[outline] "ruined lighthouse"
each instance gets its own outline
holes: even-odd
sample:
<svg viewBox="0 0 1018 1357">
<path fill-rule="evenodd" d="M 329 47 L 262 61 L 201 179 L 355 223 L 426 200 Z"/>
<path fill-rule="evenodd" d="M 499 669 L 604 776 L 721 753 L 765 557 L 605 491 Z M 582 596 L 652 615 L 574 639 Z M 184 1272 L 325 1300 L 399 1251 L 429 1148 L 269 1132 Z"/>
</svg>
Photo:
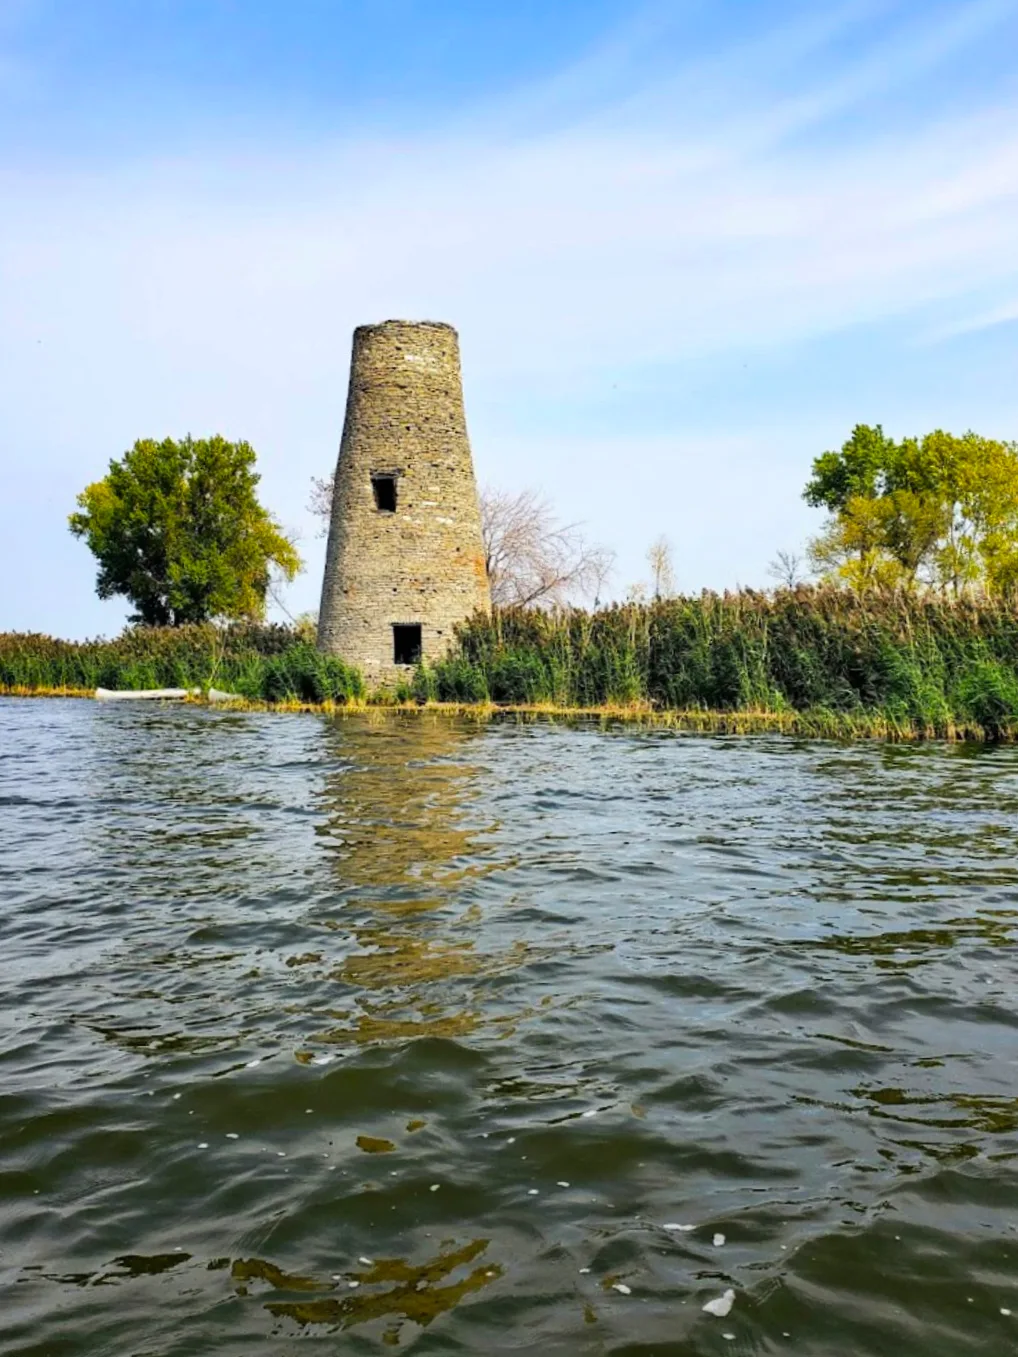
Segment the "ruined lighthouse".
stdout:
<svg viewBox="0 0 1018 1357">
<path fill-rule="evenodd" d="M 337 464 L 318 632 L 319 648 L 361 668 L 370 682 L 393 680 L 419 661 L 439 659 L 454 639 L 454 627 L 479 609 L 489 611 L 490 601 L 477 493 L 465 420 L 457 331 L 450 325 L 434 322 L 388 321 L 355 329 L 345 420 Z"/>
</svg>

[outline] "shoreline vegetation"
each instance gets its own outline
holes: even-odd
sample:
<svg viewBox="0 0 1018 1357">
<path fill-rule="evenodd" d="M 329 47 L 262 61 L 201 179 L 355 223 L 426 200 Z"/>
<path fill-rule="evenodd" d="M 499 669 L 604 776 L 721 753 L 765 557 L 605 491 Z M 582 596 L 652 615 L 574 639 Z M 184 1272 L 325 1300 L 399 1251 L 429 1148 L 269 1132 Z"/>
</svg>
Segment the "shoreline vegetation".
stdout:
<svg viewBox="0 0 1018 1357">
<path fill-rule="evenodd" d="M 981 598 L 956 600 L 916 593 L 858 593 L 841 588 L 803 586 L 766 593 L 747 590 L 611 606 L 599 611 L 497 609 L 490 618 L 478 615 L 459 630 L 456 647 L 444 660 L 419 668 L 394 688 L 369 692 L 360 673 L 336 658 L 318 654 L 308 628 L 248 624 L 129 628 L 117 639 L 74 643 L 32 634 L 0 634 L 0 694 L 21 696 L 94 696 L 95 689 L 218 688 L 239 694 L 241 701 L 220 706 L 293 711 L 428 711 L 522 720 L 550 718 L 635 724 L 719 734 L 780 733 L 802 737 L 839 739 L 1012 741 L 1018 739 L 1018 609 L 1007 602 Z"/>
<path fill-rule="evenodd" d="M 802 712 L 726 711 L 698 708 L 683 710 L 660 709 L 636 704 L 629 706 L 605 704 L 587 707 L 566 707 L 550 704 L 459 703 L 435 701 L 369 700 L 312 703 L 293 700 L 274 702 L 239 697 L 231 701 L 217 700 L 216 709 L 230 711 L 320 714 L 335 716 L 369 714 L 383 719 L 393 716 L 469 717 L 482 721 L 497 719 L 522 723 L 544 720 L 605 727 L 621 724 L 709 735 L 751 735 L 776 734 L 807 739 L 866 740 L 894 743 L 930 741 L 982 743 L 1018 741 L 1018 720 L 1014 731 L 990 733 L 973 720 L 936 729 L 897 722 L 882 712 L 838 713 L 822 709 Z M 95 692 L 89 689 L 0 687 L 0 697 L 95 699 Z M 211 705 L 198 696 L 179 700 L 179 705 Z"/>
</svg>

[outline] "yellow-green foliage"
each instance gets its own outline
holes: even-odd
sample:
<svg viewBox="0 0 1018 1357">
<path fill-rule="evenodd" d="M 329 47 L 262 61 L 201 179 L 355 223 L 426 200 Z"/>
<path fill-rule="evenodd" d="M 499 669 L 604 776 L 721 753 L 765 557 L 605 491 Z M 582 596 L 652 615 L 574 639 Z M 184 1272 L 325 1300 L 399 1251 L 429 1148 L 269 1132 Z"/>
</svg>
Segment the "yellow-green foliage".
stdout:
<svg viewBox="0 0 1018 1357">
<path fill-rule="evenodd" d="M 927 585 L 957 597 L 976 591 L 1011 600 L 1018 597 L 1018 444 L 981 437 L 971 432 L 959 437 L 939 430 L 895 443 L 881 428 L 858 425 L 839 451 L 828 451 L 816 459 L 804 496 L 810 504 L 830 510 L 831 519 L 811 545 L 810 555 L 817 572 L 858 590 L 892 590 Z"/>
</svg>

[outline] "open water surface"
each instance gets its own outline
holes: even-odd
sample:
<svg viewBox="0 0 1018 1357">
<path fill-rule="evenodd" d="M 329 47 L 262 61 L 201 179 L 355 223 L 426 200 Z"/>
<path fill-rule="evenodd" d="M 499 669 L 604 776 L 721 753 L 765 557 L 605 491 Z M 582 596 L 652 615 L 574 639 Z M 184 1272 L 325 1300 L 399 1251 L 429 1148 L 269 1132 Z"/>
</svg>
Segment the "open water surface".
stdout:
<svg viewBox="0 0 1018 1357">
<path fill-rule="evenodd" d="M 813 743 L 373 715 L 332 718 L 0 699 L 0 1353 L 101 1357 L 288 1357 L 310 1342 L 323 1352 L 446 1354 L 797 1354 L 801 1357 L 991 1357 L 1018 1351 L 1018 750 Z M 735 1301 L 726 1317 L 701 1308 L 730 1289 Z"/>
</svg>

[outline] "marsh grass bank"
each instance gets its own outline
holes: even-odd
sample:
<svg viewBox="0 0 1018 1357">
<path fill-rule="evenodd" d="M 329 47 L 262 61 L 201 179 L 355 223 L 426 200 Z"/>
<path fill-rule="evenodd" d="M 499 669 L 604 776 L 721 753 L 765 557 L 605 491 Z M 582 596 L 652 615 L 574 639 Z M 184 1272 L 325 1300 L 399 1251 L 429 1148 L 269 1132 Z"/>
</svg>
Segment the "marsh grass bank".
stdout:
<svg viewBox="0 0 1018 1357">
<path fill-rule="evenodd" d="M 700 712 L 711 729 L 750 724 L 810 733 L 889 738 L 1013 738 L 1018 732 L 1018 613 L 1013 606 L 985 600 L 956 602 L 912 595 L 857 595 L 846 590 L 805 588 L 765 594 L 747 591 L 614 607 L 596 613 L 507 610 L 474 620 L 461 630 L 455 654 L 415 676 L 414 694 L 419 700 L 491 701 L 501 706 L 548 703 L 560 709 L 641 705 L 696 723 Z"/>
<path fill-rule="evenodd" d="M 96 689 L 220 688 L 260 702 L 281 702 L 295 699 L 313 703 L 359 701 L 366 696 L 361 674 L 335 657 L 319 655 L 310 637 L 301 631 L 281 626 L 236 625 L 224 628 L 206 625 L 159 628 L 132 627 L 113 640 L 70 642 L 36 634 L 0 634 L 0 690 L 9 693 L 92 695 Z"/>
<path fill-rule="evenodd" d="M 377 706 L 500 713 L 527 719 L 544 715 L 635 722 L 722 733 L 765 731 L 831 738 L 1010 740 L 1018 737 L 1018 613 L 1011 605 L 983 600 L 952 601 L 911 595 L 857 595 L 845 590 L 803 588 L 766 594 L 746 591 L 612 607 L 594 613 L 499 610 L 490 618 L 478 616 L 460 630 L 456 650 L 435 665 L 424 665 L 394 690 L 369 693 L 361 675 L 339 659 L 320 655 L 307 635 L 279 626 L 191 627 L 129 630 L 116 640 L 73 643 L 36 635 L 0 635 L 0 690 L 10 693 L 91 693 L 96 688 L 216 687 L 238 693 L 245 703 L 291 709 Z"/>
</svg>

